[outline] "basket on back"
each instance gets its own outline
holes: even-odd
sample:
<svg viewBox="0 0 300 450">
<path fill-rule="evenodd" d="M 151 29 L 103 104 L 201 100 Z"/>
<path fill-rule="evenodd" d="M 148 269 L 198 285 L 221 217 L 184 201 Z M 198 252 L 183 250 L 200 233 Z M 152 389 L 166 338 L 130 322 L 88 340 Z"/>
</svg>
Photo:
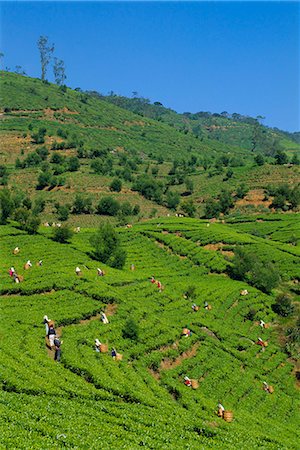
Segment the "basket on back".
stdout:
<svg viewBox="0 0 300 450">
<path fill-rule="evenodd" d="M 117 361 L 121 361 L 123 359 L 123 355 L 118 353 L 117 353 L 115 358 Z"/>
<path fill-rule="evenodd" d="M 232 422 L 233 418 L 233 412 L 229 410 L 225 410 L 223 413 L 223 419 L 227 422 Z"/>
<path fill-rule="evenodd" d="M 101 344 L 100 348 L 100 352 L 103 353 L 109 352 L 108 351 L 108 345 L 106 344 Z"/>
<path fill-rule="evenodd" d="M 197 389 L 199 388 L 199 384 L 198 380 L 194 379 L 191 379 L 191 385 L 192 389 Z"/>
</svg>

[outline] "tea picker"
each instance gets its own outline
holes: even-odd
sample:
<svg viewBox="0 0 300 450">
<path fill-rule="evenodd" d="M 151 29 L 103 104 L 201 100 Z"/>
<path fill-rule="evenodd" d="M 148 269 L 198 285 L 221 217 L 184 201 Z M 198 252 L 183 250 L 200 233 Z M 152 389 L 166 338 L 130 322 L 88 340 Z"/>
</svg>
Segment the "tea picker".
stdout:
<svg viewBox="0 0 300 450">
<path fill-rule="evenodd" d="M 95 348 L 96 352 L 100 352 L 101 344 L 102 343 L 98 340 L 100 339 L 95 339 Z"/>
<path fill-rule="evenodd" d="M 61 344 L 63 343 L 59 338 L 55 338 L 54 340 L 55 350 L 54 360 L 58 362 L 60 362 L 61 354 Z"/>
<path fill-rule="evenodd" d="M 105 313 L 103 312 L 101 312 L 101 320 L 104 324 L 108 324 L 109 322 Z"/>
<path fill-rule="evenodd" d="M 81 269 L 77 266 L 75 270 L 76 275 L 79 276 L 82 274 Z"/>
<path fill-rule="evenodd" d="M 48 317 L 46 314 L 43 319 L 43 322 L 41 323 L 45 324 L 45 328 L 46 336 L 48 336 L 49 328 L 49 323 L 52 322 Z"/>
</svg>

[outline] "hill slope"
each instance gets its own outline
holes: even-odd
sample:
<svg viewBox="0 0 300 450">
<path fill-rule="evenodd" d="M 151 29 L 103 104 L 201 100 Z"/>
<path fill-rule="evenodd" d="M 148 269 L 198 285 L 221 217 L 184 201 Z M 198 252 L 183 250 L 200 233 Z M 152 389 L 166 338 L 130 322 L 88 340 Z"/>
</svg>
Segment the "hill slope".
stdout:
<svg viewBox="0 0 300 450">
<path fill-rule="evenodd" d="M 259 250 L 261 258 L 274 258 L 280 272 L 291 281 L 300 279 L 297 248 L 248 234 L 235 225 L 211 224 L 197 220 L 173 218 L 141 224 L 129 229 L 119 229 L 119 234 L 128 255 L 124 270 L 116 270 L 101 264 L 107 275 L 97 277 L 98 262 L 89 258 L 91 229 L 82 230 L 69 245 L 54 243 L 47 228 L 42 228 L 38 236 L 31 236 L 10 225 L 0 227 L 2 251 L 0 267 L 2 323 L 1 355 L 2 361 L 0 402 L 2 407 L 1 435 L 4 448 L 55 448 L 135 449 L 139 448 L 204 449 L 296 449 L 300 438 L 298 409 L 300 401 L 292 366 L 278 344 L 278 319 L 272 310 L 273 295 L 267 295 L 243 282 L 233 280 L 226 275 L 226 268 L 231 260 L 230 252 L 237 244 Z M 45 348 L 43 317 L 46 313 L 55 322 L 57 331 L 63 340 L 61 364 L 53 362 L 53 353 Z M 96 352 L 93 345 L 96 338 L 124 355 L 119 363 L 108 354 Z M 215 414 L 219 401 L 234 414 L 233 423 L 227 423 Z M 129 339 L 124 335 L 129 317 L 139 326 L 138 340 Z M 12 264 L 25 280 L 19 284 L 14 284 L 6 271 Z M 43 258 L 43 264 L 26 271 L 21 267 L 29 257 L 33 263 Z M 194 390 L 184 385 L 184 375 L 199 381 L 199 388 Z M 161 293 L 150 281 L 151 274 L 162 282 L 164 288 Z M 255 343 L 260 335 L 269 344 L 263 352 Z M 261 389 L 265 380 L 276 390 L 272 395 Z M 99 312 L 105 309 L 109 324 L 101 324 Z M 193 334 L 187 338 L 180 333 L 188 325 Z M 82 278 L 74 275 L 77 264 L 83 270 Z M 265 329 L 258 327 L 260 319 L 271 325 Z M 12 249 L 17 245 L 21 249 L 19 255 L 12 255 Z M 190 306 L 196 302 L 201 308 L 195 313 Z M 215 242 L 223 243 L 223 248 L 213 249 Z M 194 287 L 194 294 L 187 298 L 185 293 Z M 241 289 L 248 289 L 248 296 L 240 296 Z M 211 311 L 204 308 L 204 301 L 211 303 Z M 135 263 L 135 271 L 130 270 L 131 263 Z"/>
<path fill-rule="evenodd" d="M 197 136 L 203 140 L 215 140 L 227 144 L 235 146 L 248 151 L 254 151 L 274 155 L 277 149 L 287 150 L 289 155 L 300 152 L 298 133 L 288 133 L 280 130 L 267 127 L 261 124 L 259 120 L 254 118 L 235 113 L 231 114 L 224 112 L 220 114 L 201 111 L 197 113 L 192 113 L 188 112 L 181 114 L 177 113 L 173 110 L 165 107 L 158 101 L 151 105 L 149 99 L 139 98 L 129 98 L 116 95 L 101 96 L 99 97 L 110 103 L 114 104 L 138 114 L 167 123 L 186 133 L 190 132 Z M 92 93 L 95 97 L 98 93 Z"/>
<path fill-rule="evenodd" d="M 286 164 L 274 165 L 274 158 L 267 156 L 264 165 L 258 166 L 249 150 L 209 138 L 204 134 L 199 137 L 185 129 L 177 130 L 186 119 L 172 111 L 163 108 L 164 114 L 171 120 L 155 120 L 135 114 L 94 95 L 76 91 L 12 73 L 0 72 L 0 99 L 3 106 L 0 121 L 1 150 L 0 155 L 0 183 L 18 194 L 22 191 L 33 200 L 40 199 L 47 203 L 42 215 L 43 220 L 51 221 L 61 217 L 55 205 L 62 205 L 73 213 L 69 221 L 77 225 L 97 225 L 102 213 L 98 211 L 98 205 L 103 197 L 111 196 L 122 204 L 129 202 L 130 206 L 126 205 L 118 209 L 123 221 L 132 220 L 133 207 L 139 218 L 178 212 L 200 216 L 204 210 L 204 203 L 211 197 L 218 197 L 222 188 L 230 191 L 233 199 L 241 185 L 246 197 L 235 204 L 241 212 L 267 211 L 272 201 L 265 191 L 269 185 L 287 183 L 293 188 L 300 182 L 299 166 Z M 79 212 L 73 207 L 77 194 L 83 194 L 91 206 L 88 211 Z M 116 190 L 109 186 L 116 177 L 119 181 L 120 189 Z M 185 122 L 189 129 L 192 118 Z M 161 106 L 149 105 L 160 110 Z"/>
</svg>

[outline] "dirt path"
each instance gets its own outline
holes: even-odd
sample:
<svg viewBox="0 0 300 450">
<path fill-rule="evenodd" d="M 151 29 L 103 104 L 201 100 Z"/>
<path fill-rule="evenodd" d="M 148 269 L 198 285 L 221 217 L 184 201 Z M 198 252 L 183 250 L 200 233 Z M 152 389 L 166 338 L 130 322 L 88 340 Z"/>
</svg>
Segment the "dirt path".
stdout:
<svg viewBox="0 0 300 450">
<path fill-rule="evenodd" d="M 162 361 L 160 365 L 159 371 L 172 369 L 178 366 L 186 359 L 191 358 L 195 356 L 197 352 L 197 350 L 200 344 L 199 342 L 198 342 L 193 345 L 191 349 L 190 349 L 178 356 L 175 360 L 173 359 L 168 358 L 163 360 Z"/>
</svg>

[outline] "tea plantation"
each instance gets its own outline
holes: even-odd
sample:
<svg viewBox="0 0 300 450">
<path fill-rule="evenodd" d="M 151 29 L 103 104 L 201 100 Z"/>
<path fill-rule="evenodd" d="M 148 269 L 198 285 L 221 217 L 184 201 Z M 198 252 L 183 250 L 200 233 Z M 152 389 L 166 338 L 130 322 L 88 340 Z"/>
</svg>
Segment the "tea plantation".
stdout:
<svg viewBox="0 0 300 450">
<path fill-rule="evenodd" d="M 277 291 L 268 295 L 244 282 L 232 279 L 228 274 L 236 246 L 251 248 L 262 261 L 272 261 L 286 285 L 296 284 L 300 278 L 299 267 L 299 247 L 288 243 L 287 231 L 300 236 L 296 220 L 282 216 L 276 221 L 255 223 L 261 235 L 253 234 L 254 222 L 232 221 L 226 224 L 176 217 L 163 218 L 116 229 L 128 256 L 123 270 L 114 269 L 92 259 L 90 239 L 95 230 L 86 228 L 73 236 L 69 245 L 53 242 L 51 228 L 40 227 L 38 235 L 29 235 L 11 223 L 0 228 L 1 357 L 0 426 L 0 448 L 34 449 L 67 448 L 90 449 L 226 449 L 298 449 L 300 436 L 299 417 L 300 398 L 293 365 L 280 345 L 278 319 L 272 308 Z M 55 329 L 63 340 L 61 362 L 53 361 L 54 352 L 45 345 L 44 315 L 55 321 Z M 218 402 L 233 413 L 234 419 L 230 424 L 216 415 Z M 129 318 L 138 326 L 138 336 L 133 340 L 125 336 Z M 96 338 L 109 347 L 109 353 L 96 353 L 94 343 Z M 20 283 L 14 283 L 8 272 L 11 266 L 25 279 Z M 200 387 L 194 390 L 183 383 L 185 375 L 198 381 Z M 122 361 L 114 360 L 110 353 L 113 347 L 123 356 Z M 262 389 L 264 381 L 275 387 L 271 395 Z M 101 322 L 100 311 L 105 311 L 109 321 L 108 325 Z M 193 332 L 187 338 L 181 335 L 185 326 Z M 162 283 L 162 290 L 151 282 L 151 276 Z M 256 344 L 259 337 L 269 344 L 263 348 Z M 33 266 L 27 271 L 23 266 L 29 258 Z M 106 272 L 104 277 L 96 275 L 98 266 Z M 81 277 L 74 274 L 77 266 L 82 270 Z M 260 319 L 269 325 L 263 329 L 259 326 Z M 21 251 L 15 256 L 13 250 L 17 245 Z M 204 302 L 209 302 L 211 309 L 204 309 Z M 192 304 L 200 306 L 198 311 L 193 311 Z M 249 293 L 243 297 L 240 293 L 246 289 Z M 43 260 L 42 266 L 36 265 L 38 260 Z"/>
</svg>

